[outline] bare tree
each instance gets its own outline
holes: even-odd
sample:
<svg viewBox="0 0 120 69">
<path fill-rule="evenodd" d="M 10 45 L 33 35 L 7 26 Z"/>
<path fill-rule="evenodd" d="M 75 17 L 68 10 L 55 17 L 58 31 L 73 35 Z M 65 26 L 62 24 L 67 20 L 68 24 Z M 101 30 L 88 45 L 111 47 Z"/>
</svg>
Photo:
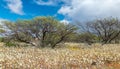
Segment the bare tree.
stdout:
<svg viewBox="0 0 120 69">
<path fill-rule="evenodd" d="M 89 23 L 89 27 L 92 29 L 90 29 L 91 33 L 97 34 L 95 35 L 99 36 L 97 37 L 100 38 L 100 40 L 101 40 L 103 44 L 110 43 L 112 42 L 110 41 L 112 41 L 119 36 L 120 32 L 120 21 L 116 18 L 104 18 L 106 19 L 96 20 L 92 23 Z"/>
</svg>

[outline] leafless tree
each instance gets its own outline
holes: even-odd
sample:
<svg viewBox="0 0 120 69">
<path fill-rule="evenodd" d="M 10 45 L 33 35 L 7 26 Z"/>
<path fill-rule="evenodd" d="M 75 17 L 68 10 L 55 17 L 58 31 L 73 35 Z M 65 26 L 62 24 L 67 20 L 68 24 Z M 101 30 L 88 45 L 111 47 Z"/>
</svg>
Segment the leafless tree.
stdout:
<svg viewBox="0 0 120 69">
<path fill-rule="evenodd" d="M 106 18 L 104 19 L 96 20 L 91 23 L 89 23 L 89 27 L 91 28 L 90 31 L 91 29 L 91 33 L 93 33 L 97 35 L 99 37 L 97 38 L 101 38 L 100 39 L 103 44 L 110 43 L 112 42 L 110 41 L 112 41 L 119 36 L 120 32 L 120 21 L 116 18 Z"/>
</svg>

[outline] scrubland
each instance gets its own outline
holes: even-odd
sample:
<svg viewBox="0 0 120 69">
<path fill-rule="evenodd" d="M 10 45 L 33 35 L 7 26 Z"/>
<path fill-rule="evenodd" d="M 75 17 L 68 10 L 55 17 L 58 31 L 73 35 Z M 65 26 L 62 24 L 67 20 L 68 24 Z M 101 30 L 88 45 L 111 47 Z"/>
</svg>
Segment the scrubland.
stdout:
<svg viewBox="0 0 120 69">
<path fill-rule="evenodd" d="M 94 44 L 91 46 L 85 44 L 71 43 L 64 43 L 66 44 L 60 47 L 56 47 L 55 49 L 48 48 L 44 48 L 28 47 L 6 47 L 5 48 L 4 43 L 0 43 L 0 68 L 3 69 L 119 69 L 120 67 L 120 44 L 107 44 L 102 46 L 99 44 Z"/>
</svg>

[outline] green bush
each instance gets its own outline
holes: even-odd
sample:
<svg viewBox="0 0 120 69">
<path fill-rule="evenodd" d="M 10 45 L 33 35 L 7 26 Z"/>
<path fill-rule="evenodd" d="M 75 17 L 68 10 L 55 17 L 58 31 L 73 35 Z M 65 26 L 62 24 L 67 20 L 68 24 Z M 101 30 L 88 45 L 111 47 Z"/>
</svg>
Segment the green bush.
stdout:
<svg viewBox="0 0 120 69">
<path fill-rule="evenodd" d="M 0 42 L 3 42 L 3 39 L 5 38 L 0 37 Z"/>
<path fill-rule="evenodd" d="M 6 41 L 5 46 L 10 47 L 15 47 L 18 46 L 14 43 L 11 42 L 7 42 Z"/>
</svg>

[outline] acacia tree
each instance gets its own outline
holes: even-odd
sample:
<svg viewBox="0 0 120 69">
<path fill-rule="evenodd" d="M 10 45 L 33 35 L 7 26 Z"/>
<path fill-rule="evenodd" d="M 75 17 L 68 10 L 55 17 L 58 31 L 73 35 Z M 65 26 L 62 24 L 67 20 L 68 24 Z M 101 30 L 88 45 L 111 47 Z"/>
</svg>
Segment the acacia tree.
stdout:
<svg viewBox="0 0 120 69">
<path fill-rule="evenodd" d="M 47 46 L 51 46 L 53 48 L 58 44 L 63 41 L 64 41 L 66 37 L 72 34 L 76 29 L 76 27 L 72 25 L 66 25 L 63 23 L 59 23 L 61 22 L 52 17 L 36 17 L 38 18 L 34 18 L 33 21 L 33 26 L 32 24 L 33 27 L 31 29 L 33 34 L 34 33 L 37 38 L 39 39 L 41 44 L 39 44 L 43 47 Z"/>
<path fill-rule="evenodd" d="M 80 38 L 81 39 L 88 43 L 88 45 L 90 41 L 91 43 L 93 39 L 94 41 L 94 38 L 90 35 L 92 34 L 95 38 L 95 42 L 96 41 L 100 40 L 98 41 L 104 43 L 102 44 L 110 43 L 115 40 L 119 40 L 120 32 L 120 21 L 116 18 L 103 18 L 105 19 L 101 19 L 97 20 L 99 19 L 92 21 L 90 21 L 84 24 L 79 23 L 77 24 L 79 28 L 81 34 L 79 35 L 83 34 L 85 35 L 79 36 Z"/>
<path fill-rule="evenodd" d="M 4 26 L 2 23 L 2 22 L 1 20 L 0 29 L 0 42 L 3 42 L 3 38 L 5 32 L 6 33 Z"/>
<path fill-rule="evenodd" d="M 31 29 L 31 32 L 36 35 L 34 36 L 39 39 L 41 44 L 39 44 L 43 47 L 47 46 L 50 42 L 49 41 L 48 37 L 49 37 L 51 33 L 55 33 L 57 28 L 58 21 L 54 19 L 51 17 L 37 17 L 33 19 L 32 27 L 33 26 Z"/>
<path fill-rule="evenodd" d="M 8 35 L 13 37 L 11 38 L 22 42 L 29 43 L 31 43 L 31 40 L 35 38 L 39 39 L 36 41 L 40 42 L 36 45 L 40 45 L 40 47 L 52 46 L 50 47 L 55 48 L 55 46 L 63 41 L 70 35 L 75 32 L 76 28 L 75 26 L 67 24 L 67 25 L 63 23 L 59 23 L 61 22 L 52 17 L 37 17 L 31 20 L 19 20 L 14 23 L 8 22 L 5 23 L 7 27 L 11 30 L 11 35 Z"/>
<path fill-rule="evenodd" d="M 17 21 L 13 23 L 14 22 L 7 22 L 9 21 L 4 22 L 4 23 L 6 27 L 8 31 L 9 29 L 9 32 L 5 33 L 5 35 L 8 41 L 9 38 L 9 41 L 14 40 L 22 42 L 29 43 L 30 42 L 32 38 L 32 34 L 30 33 L 29 29 L 28 25 L 29 26 L 30 21 L 26 20 L 17 20 Z"/>
<path fill-rule="evenodd" d="M 75 26 L 71 25 L 65 25 L 63 24 L 62 26 L 60 25 L 56 33 L 55 34 L 54 36 L 53 34 L 53 38 L 50 38 L 55 40 L 55 41 L 51 43 L 53 49 L 58 43 L 59 43 L 67 39 L 68 37 L 69 39 L 69 36 L 74 34 L 76 29 L 77 29 Z M 57 37 L 54 37 L 55 35 Z"/>
<path fill-rule="evenodd" d="M 96 20 L 92 23 L 89 23 L 90 30 L 92 34 L 93 33 L 96 34 L 100 39 L 103 44 L 110 43 L 112 43 L 110 42 L 114 40 L 119 36 L 120 32 L 120 21 L 116 18 L 107 18 L 100 20 Z"/>
<path fill-rule="evenodd" d="M 3 25 L 0 25 L 0 34 L 2 37 L 2 34 L 6 32 L 4 29 Z"/>
</svg>

